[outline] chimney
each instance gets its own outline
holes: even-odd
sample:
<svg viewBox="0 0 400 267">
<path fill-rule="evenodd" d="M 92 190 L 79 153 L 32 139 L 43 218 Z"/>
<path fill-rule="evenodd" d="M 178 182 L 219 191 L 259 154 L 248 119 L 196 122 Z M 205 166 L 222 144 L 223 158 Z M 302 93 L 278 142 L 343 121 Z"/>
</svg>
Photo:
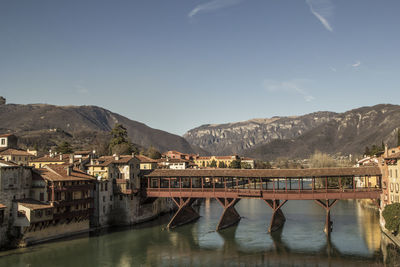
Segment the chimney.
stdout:
<svg viewBox="0 0 400 267">
<path fill-rule="evenodd" d="M 69 161 L 70 164 L 73 164 L 74 162 L 74 154 L 70 154 Z"/>
<path fill-rule="evenodd" d="M 63 154 L 60 154 L 59 156 L 60 160 L 63 160 Z"/>
<path fill-rule="evenodd" d="M 390 156 L 388 154 L 388 146 L 389 145 L 385 144 L 385 149 L 384 156 L 386 157 Z"/>
<path fill-rule="evenodd" d="M 73 165 L 69 165 L 67 169 L 67 176 L 71 176 L 72 171 L 73 167 Z"/>
<path fill-rule="evenodd" d="M 120 158 L 119 155 L 115 155 L 115 159 L 117 162 Z"/>
</svg>

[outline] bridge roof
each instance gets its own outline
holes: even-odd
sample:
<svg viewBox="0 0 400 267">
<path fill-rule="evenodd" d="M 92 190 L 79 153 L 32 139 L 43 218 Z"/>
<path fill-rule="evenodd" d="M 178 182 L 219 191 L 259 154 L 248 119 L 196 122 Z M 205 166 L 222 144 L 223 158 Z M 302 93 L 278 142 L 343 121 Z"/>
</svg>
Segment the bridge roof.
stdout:
<svg viewBox="0 0 400 267">
<path fill-rule="evenodd" d="M 335 168 L 287 169 L 187 169 L 183 170 L 163 169 L 157 169 L 145 176 L 151 178 L 174 177 L 230 177 L 253 178 L 257 178 L 261 177 L 266 178 L 286 178 L 313 177 L 342 177 L 349 176 L 382 175 L 379 167 L 375 166 L 371 167 L 357 167 Z"/>
</svg>

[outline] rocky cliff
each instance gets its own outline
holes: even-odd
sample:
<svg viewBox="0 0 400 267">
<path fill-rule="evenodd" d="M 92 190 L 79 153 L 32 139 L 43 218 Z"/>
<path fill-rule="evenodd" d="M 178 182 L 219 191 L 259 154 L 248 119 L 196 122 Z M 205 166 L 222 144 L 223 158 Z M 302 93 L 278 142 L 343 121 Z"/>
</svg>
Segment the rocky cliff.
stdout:
<svg viewBox="0 0 400 267">
<path fill-rule="evenodd" d="M 355 154 L 364 152 L 365 146 L 380 145 L 382 141 L 394 146 L 397 130 L 400 126 L 400 105 L 382 105 L 363 107 L 342 113 L 326 112 L 317 112 L 301 116 L 287 117 L 275 117 L 267 119 L 257 119 L 241 122 L 216 125 L 204 125 L 187 132 L 184 136 L 188 142 L 217 155 L 236 153 L 263 159 L 272 159 L 283 156 L 292 158 L 294 157 L 303 158 L 308 156 L 316 150 L 333 154 L 337 153 L 346 154 L 350 153 Z"/>
</svg>

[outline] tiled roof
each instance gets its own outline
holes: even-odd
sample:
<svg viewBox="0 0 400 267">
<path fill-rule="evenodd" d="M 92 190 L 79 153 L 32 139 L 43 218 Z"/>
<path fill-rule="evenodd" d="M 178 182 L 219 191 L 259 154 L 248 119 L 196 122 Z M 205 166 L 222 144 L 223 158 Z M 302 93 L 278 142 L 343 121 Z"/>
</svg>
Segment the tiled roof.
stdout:
<svg viewBox="0 0 400 267">
<path fill-rule="evenodd" d="M 72 169 L 71 175 L 67 175 L 67 173 L 68 165 L 62 164 L 64 165 L 57 165 L 53 164 L 51 165 L 47 165 L 43 168 L 38 170 L 40 174 L 44 179 L 52 181 L 76 181 L 91 180 L 95 180 L 95 178 L 75 168 Z"/>
<path fill-rule="evenodd" d="M 19 166 L 19 165 L 13 162 L 8 161 L 0 160 L 0 163 L 3 164 L 10 166 Z"/>
<path fill-rule="evenodd" d="M 0 134 L 0 138 L 9 137 L 9 136 L 13 136 L 15 134 L 2 134 L 1 136 Z"/>
<path fill-rule="evenodd" d="M 17 203 L 25 207 L 31 209 L 29 210 L 33 210 L 48 209 L 52 208 L 54 207 L 50 205 L 33 199 L 28 199 L 30 198 L 26 199 L 16 200 Z"/>
<path fill-rule="evenodd" d="M 157 160 L 152 159 L 148 157 L 141 155 L 135 155 L 136 158 L 142 163 L 157 163 Z"/>
<path fill-rule="evenodd" d="M 34 155 L 23 150 L 18 149 L 8 148 L 9 149 L 2 150 L 0 153 L 0 155 L 7 155 L 24 156 L 34 156 Z"/>
<path fill-rule="evenodd" d="M 182 170 L 160 169 L 155 170 L 146 177 L 232 177 L 255 178 L 259 177 L 272 178 L 282 178 L 311 177 L 329 177 L 361 175 L 381 175 L 380 167 L 349 167 L 345 168 L 331 168 L 309 169 L 251 169 L 216 169 Z"/>
<path fill-rule="evenodd" d="M 400 157 L 400 152 L 399 152 L 392 154 L 384 158 L 387 159 L 399 159 Z"/>
<path fill-rule="evenodd" d="M 63 155 L 63 159 L 61 160 L 59 156 L 52 157 L 46 156 L 38 158 L 31 160 L 31 162 L 65 162 L 69 160 L 69 156 L 65 155 Z"/>
</svg>

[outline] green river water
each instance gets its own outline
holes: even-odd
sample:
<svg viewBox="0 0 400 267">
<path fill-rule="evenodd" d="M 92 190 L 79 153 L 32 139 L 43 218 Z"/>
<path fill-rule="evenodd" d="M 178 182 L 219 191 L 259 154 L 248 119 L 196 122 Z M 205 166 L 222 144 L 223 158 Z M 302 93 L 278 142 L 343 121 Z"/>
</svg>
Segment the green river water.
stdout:
<svg viewBox="0 0 400 267">
<path fill-rule="evenodd" d="M 87 235 L 0 253 L 0 266 L 70 266 L 74 267 L 83 266 L 221 266 L 390 266 L 400 265 L 400 253 L 380 231 L 378 214 L 377 210 L 362 208 L 357 201 L 340 201 L 332 208 L 333 231 L 329 240 L 323 231 L 325 220 L 325 211 L 312 201 L 290 201 L 285 204 L 283 211 L 286 217 L 286 223 L 282 230 L 271 235 L 266 232 L 271 216 L 271 210 L 263 201 L 244 199 L 235 206 L 242 218 L 237 226 L 218 232 L 214 231 L 223 210 L 216 201 L 205 200 L 198 208 L 201 216 L 199 220 L 194 223 L 180 227 L 170 231 L 164 229 L 171 215 L 165 215 L 152 222 L 129 228 L 121 228 L 97 234 Z"/>
</svg>

